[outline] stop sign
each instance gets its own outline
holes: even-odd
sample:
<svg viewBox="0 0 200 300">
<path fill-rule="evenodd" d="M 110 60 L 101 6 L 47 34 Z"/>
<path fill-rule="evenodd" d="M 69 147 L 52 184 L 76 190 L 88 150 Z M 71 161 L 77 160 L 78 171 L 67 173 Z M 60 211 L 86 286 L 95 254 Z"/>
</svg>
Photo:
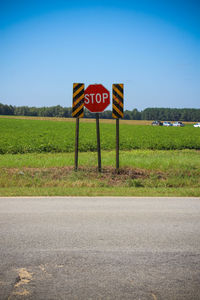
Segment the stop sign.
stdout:
<svg viewBox="0 0 200 300">
<path fill-rule="evenodd" d="M 89 111 L 94 113 L 103 112 L 110 103 L 110 93 L 103 85 L 99 84 L 93 84 L 95 85 L 90 85 L 86 88 L 85 93 L 84 101 L 84 105 Z"/>
</svg>

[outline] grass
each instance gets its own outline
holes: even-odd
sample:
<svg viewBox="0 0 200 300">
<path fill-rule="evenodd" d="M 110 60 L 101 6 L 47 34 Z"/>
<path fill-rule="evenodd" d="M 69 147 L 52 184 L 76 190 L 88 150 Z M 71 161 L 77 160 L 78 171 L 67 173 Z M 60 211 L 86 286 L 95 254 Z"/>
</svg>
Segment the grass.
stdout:
<svg viewBox="0 0 200 300">
<path fill-rule="evenodd" d="M 75 123 L 72 121 L 63 122 L 57 121 L 31 119 L 0 118 L 0 154 L 34 153 L 55 152 L 59 153 L 72 152 L 74 151 L 75 129 Z M 167 128 L 165 127 L 158 127 L 139 125 L 132 125 L 132 123 L 126 123 L 121 122 L 120 127 L 120 150 L 147 149 L 163 150 L 182 149 L 200 149 L 200 138 L 199 129 L 188 125 L 182 128 L 174 127 Z M 81 120 L 80 125 L 80 135 L 79 150 L 82 152 L 92 152 L 96 151 L 96 133 L 95 124 L 93 121 L 87 122 Z M 113 122 L 107 123 L 101 121 L 100 132 L 101 130 L 101 146 L 102 150 L 111 150 L 115 149 L 115 125 Z"/>
<path fill-rule="evenodd" d="M 128 188 L 130 189 L 124 188 L 101 188 L 87 188 L 87 187 L 76 190 L 74 188 L 60 187 L 52 187 L 47 189 L 45 188 L 23 188 L 25 187 L 19 188 L 14 187 L 10 188 L 5 188 L 1 189 L 2 196 L 10 196 L 8 197 L 17 196 L 75 196 L 90 196 L 88 197 L 97 196 L 104 196 L 133 197 L 137 196 L 138 197 L 165 197 L 163 196 L 170 197 L 200 197 L 200 191 L 192 188 L 183 188 L 179 189 L 175 188 L 168 189 L 158 188 Z"/>
<path fill-rule="evenodd" d="M 103 169 L 101 175 L 97 171 L 96 132 L 94 120 L 80 120 L 79 163 L 78 173 L 73 171 L 74 160 L 75 120 L 37 118 L 12 118 L 0 117 L 0 196 L 33 196 L 37 195 L 44 196 L 160 196 L 200 196 L 200 138 L 199 129 L 189 125 L 183 128 L 172 127 L 168 128 L 162 127 L 144 126 L 150 123 L 139 125 L 133 121 L 120 121 L 120 173 L 115 172 L 115 120 L 101 120 L 101 137 L 102 163 Z"/>
<path fill-rule="evenodd" d="M 102 160 L 103 170 L 101 174 L 97 174 L 97 153 L 79 153 L 79 171 L 75 173 L 73 169 L 74 157 L 73 153 L 35 153 L 19 154 L 13 155 L 9 154 L 1 155 L 0 166 L 0 196 L 32 196 L 36 195 L 83 196 L 166 196 L 200 196 L 200 160 L 199 151 L 193 150 L 177 150 L 173 151 L 153 150 L 120 151 L 120 171 L 118 175 L 115 170 L 115 151 L 102 151 Z"/>
<path fill-rule="evenodd" d="M 192 170 L 200 170 L 200 152 L 196 150 L 171 150 L 167 151 L 163 150 L 150 150 L 146 149 L 142 150 L 120 151 L 120 167 L 128 167 L 145 169 L 150 170 L 158 170 L 165 171 L 169 170 L 173 172 L 180 169 L 185 171 Z M 44 168 L 57 167 L 74 166 L 74 153 L 27 153 L 25 154 L 5 154 L 0 156 L 0 168 L 21 168 L 25 167 L 34 168 Z M 97 152 L 84 152 L 79 154 L 79 165 L 82 166 L 92 167 L 97 165 Z M 115 151 L 102 151 L 102 165 L 115 167 Z"/>
</svg>

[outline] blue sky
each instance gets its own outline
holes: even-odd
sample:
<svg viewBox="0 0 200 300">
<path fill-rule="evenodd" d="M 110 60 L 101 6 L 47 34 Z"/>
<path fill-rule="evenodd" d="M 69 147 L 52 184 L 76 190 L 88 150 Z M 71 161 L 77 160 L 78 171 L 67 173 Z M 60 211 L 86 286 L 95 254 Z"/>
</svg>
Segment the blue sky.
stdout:
<svg viewBox="0 0 200 300">
<path fill-rule="evenodd" d="M 112 83 L 124 83 L 125 95 L 125 109 L 130 109 L 136 108 L 141 110 L 147 107 L 185 107 L 200 108 L 200 1 L 155 0 L 125 1 L 116 0 L 98 1 L 92 0 L 78 1 L 50 1 L 44 1 L 0 0 L 0 103 L 13 105 L 44 106 L 61 105 L 70 108 L 72 101 L 72 82 L 83 82 L 87 86 L 93 83 L 101 83 L 111 91 Z"/>
</svg>

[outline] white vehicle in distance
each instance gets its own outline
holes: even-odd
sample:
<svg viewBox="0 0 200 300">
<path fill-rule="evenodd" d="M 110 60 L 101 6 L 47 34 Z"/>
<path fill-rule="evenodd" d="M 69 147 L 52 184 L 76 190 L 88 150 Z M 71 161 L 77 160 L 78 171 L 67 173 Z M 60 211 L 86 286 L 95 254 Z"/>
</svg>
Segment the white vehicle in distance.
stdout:
<svg viewBox="0 0 200 300">
<path fill-rule="evenodd" d="M 183 127 L 185 125 L 181 122 L 179 121 L 174 123 L 173 122 L 173 126 L 179 127 Z"/>
<path fill-rule="evenodd" d="M 200 127 L 200 123 L 197 123 L 192 126 L 196 127 Z"/>
<path fill-rule="evenodd" d="M 163 121 L 163 126 L 168 126 L 166 127 L 172 126 L 172 123 L 170 122 L 165 121 L 164 123 Z"/>
</svg>

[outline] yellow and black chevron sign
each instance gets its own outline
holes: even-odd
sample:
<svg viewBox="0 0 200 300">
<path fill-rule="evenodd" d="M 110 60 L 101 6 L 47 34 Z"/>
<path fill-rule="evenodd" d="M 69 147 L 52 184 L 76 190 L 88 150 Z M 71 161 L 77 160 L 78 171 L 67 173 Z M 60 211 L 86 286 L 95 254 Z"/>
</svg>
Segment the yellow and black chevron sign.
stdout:
<svg viewBox="0 0 200 300">
<path fill-rule="evenodd" d="M 123 118 L 124 115 L 123 110 L 124 91 L 124 85 L 122 84 L 113 84 L 112 87 L 112 96 L 113 102 L 112 109 L 112 117 L 117 119 L 119 118 Z"/>
<path fill-rule="evenodd" d="M 82 118 L 84 115 L 84 84 L 80 83 L 74 83 L 73 86 L 73 98 L 72 113 L 72 117 L 77 118 Z"/>
</svg>

